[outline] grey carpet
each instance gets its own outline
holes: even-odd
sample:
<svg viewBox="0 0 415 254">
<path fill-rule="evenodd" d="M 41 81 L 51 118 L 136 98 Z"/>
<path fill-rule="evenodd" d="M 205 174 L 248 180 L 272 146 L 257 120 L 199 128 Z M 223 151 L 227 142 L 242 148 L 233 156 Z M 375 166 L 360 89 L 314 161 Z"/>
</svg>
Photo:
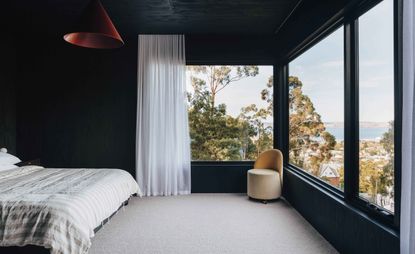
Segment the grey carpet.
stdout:
<svg viewBox="0 0 415 254">
<path fill-rule="evenodd" d="M 193 194 L 184 196 L 166 197 L 132 198 L 129 205 L 123 209 L 116 215 L 97 233 L 92 242 L 89 254 L 212 254 L 252 254 L 256 253 L 265 254 L 271 254 L 285 253 L 289 254 L 306 253 L 337 253 L 335 249 L 303 218 L 288 204 L 282 200 L 264 205 L 264 204 L 248 200 L 245 195 L 235 194 Z"/>
</svg>

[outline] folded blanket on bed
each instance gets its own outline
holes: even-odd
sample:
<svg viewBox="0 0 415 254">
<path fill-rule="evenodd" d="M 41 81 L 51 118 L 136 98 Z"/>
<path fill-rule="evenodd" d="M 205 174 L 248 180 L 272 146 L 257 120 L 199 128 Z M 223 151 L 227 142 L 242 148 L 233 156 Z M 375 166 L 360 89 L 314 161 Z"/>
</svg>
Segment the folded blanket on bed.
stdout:
<svg viewBox="0 0 415 254">
<path fill-rule="evenodd" d="M 131 195 L 136 193 L 141 194 L 136 182 L 128 172 L 117 169 L 60 169 L 44 168 L 37 166 L 26 166 L 0 172 L 0 246 L 23 246 L 28 244 L 42 246 L 49 248 L 52 254 L 81 254 L 86 253 L 91 245 L 91 239 L 94 235 L 94 229 L 115 212 Z"/>
</svg>

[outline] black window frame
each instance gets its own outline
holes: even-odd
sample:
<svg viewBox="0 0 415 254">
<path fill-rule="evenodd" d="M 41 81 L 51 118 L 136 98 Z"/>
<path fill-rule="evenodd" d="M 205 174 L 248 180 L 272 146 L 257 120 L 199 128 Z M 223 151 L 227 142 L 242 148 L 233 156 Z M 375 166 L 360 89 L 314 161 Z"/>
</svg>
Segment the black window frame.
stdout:
<svg viewBox="0 0 415 254">
<path fill-rule="evenodd" d="M 261 59 L 247 60 L 242 59 L 238 60 L 236 59 L 232 61 L 226 60 L 207 61 L 199 60 L 186 60 L 186 66 L 194 66 L 213 65 L 220 66 L 227 65 L 231 66 L 246 65 L 269 66 L 273 66 L 273 97 L 274 103 L 273 112 L 273 147 L 276 148 L 277 146 L 276 141 L 277 129 L 279 129 L 276 125 L 276 109 L 275 96 L 277 91 L 276 84 L 276 66 L 273 62 L 265 61 Z M 219 168 L 217 167 L 224 168 L 231 166 L 239 166 L 254 165 L 255 161 L 251 160 L 242 161 L 242 160 L 213 161 L 209 160 L 191 160 L 191 165 L 212 167 Z"/>
<path fill-rule="evenodd" d="M 321 32 L 316 34 L 311 41 L 288 56 L 285 62 L 285 68 L 286 72 L 283 84 L 286 88 L 286 91 L 284 91 L 286 97 L 286 105 L 287 109 L 283 111 L 287 111 L 286 119 L 284 123 L 286 123 L 286 134 L 284 134 L 286 137 L 286 146 L 284 146 L 285 153 L 283 153 L 286 163 L 286 167 L 291 169 L 295 171 L 302 176 L 304 176 L 310 181 L 322 188 L 330 192 L 336 196 L 336 197 L 343 198 L 344 194 L 344 190 L 342 190 L 331 185 L 321 179 L 314 176 L 309 173 L 303 169 L 295 165 L 289 163 L 289 103 L 288 98 L 289 90 L 288 86 L 289 70 L 289 64 L 308 50 L 322 41 L 329 36 L 338 29 L 342 27 L 344 23 L 344 18 L 339 18 L 334 22 L 327 28 Z M 345 125 L 344 129 L 345 141 L 346 139 L 346 130 Z M 346 110 L 346 100 L 344 103 L 344 107 Z M 346 82 L 344 82 L 344 87 L 346 87 Z M 346 97 L 346 92 L 344 92 L 344 96 Z M 346 167 L 344 161 L 344 168 Z M 344 160 L 346 158 L 344 154 Z M 345 56 L 344 59 L 345 62 Z"/>
<path fill-rule="evenodd" d="M 394 34 L 394 94 L 395 126 L 394 130 L 395 138 L 395 155 L 394 182 L 395 206 L 394 214 L 359 197 L 359 129 L 358 102 L 359 82 L 358 71 L 359 66 L 358 49 L 358 18 L 381 2 L 383 0 L 367 0 L 350 7 L 343 12 L 335 16 L 319 29 L 309 36 L 304 42 L 282 57 L 275 68 L 274 85 L 278 90 L 273 94 L 277 96 L 274 111 L 274 115 L 280 124 L 275 136 L 277 148 L 283 151 L 285 159 L 284 167 L 298 175 L 318 188 L 361 212 L 381 225 L 395 231 L 399 230 L 400 210 L 401 151 L 402 107 L 402 19 L 402 0 L 394 0 L 393 20 Z M 344 27 L 344 128 L 345 135 L 344 160 L 344 192 L 318 178 L 311 175 L 298 167 L 288 163 L 289 149 L 289 120 L 288 89 L 289 63 L 297 57 L 324 39 L 343 25 Z"/>
</svg>

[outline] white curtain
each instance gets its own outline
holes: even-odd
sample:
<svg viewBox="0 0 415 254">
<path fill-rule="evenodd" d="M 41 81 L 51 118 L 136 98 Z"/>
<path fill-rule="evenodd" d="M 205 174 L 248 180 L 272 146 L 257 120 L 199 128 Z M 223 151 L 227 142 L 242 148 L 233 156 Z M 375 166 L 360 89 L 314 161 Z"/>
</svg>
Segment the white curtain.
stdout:
<svg viewBox="0 0 415 254">
<path fill-rule="evenodd" d="M 415 122 L 415 92 L 414 88 L 415 84 L 415 64 L 415 52 L 414 13 L 415 12 L 413 0 L 403 0 L 403 9 L 403 103 L 402 162 L 401 210 L 400 237 L 402 254 L 415 254 L 415 134 L 414 130 Z"/>
<path fill-rule="evenodd" d="M 189 194 L 191 189 L 190 170 L 190 143 L 186 97 L 185 56 L 184 35 L 139 35 L 138 40 L 138 93 L 136 149 L 136 172 L 137 180 L 145 196 L 151 196 Z"/>
</svg>

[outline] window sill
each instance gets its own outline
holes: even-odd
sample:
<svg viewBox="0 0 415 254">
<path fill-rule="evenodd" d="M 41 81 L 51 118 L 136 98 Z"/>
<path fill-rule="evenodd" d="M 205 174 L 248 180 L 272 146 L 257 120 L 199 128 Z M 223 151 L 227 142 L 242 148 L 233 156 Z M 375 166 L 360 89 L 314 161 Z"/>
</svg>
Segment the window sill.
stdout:
<svg viewBox="0 0 415 254">
<path fill-rule="evenodd" d="M 301 179 L 302 181 L 316 189 L 336 202 L 340 205 L 347 209 L 348 209 L 362 217 L 399 239 L 399 228 L 393 225 L 393 221 L 385 221 L 385 219 L 382 219 L 380 214 L 374 214 L 374 211 L 370 211 L 368 207 L 361 204 L 361 200 L 353 200 L 349 201 L 344 198 L 343 192 L 336 188 L 310 175 L 302 170 L 291 165 L 285 165 L 284 169 L 290 174 Z"/>
<path fill-rule="evenodd" d="M 311 183 L 315 186 L 320 190 L 324 190 L 325 193 L 335 198 L 343 201 L 344 199 L 344 192 L 341 190 L 332 186 L 325 182 L 311 175 L 302 169 L 290 164 L 284 165 L 284 169 L 288 169 L 290 172 L 294 172 L 296 175 L 300 176 L 304 179 Z"/>
<path fill-rule="evenodd" d="M 204 166 L 204 165 L 209 166 L 215 166 L 222 165 L 231 166 L 235 166 L 244 165 L 244 166 L 248 165 L 252 165 L 256 162 L 254 161 L 191 161 L 191 165 Z"/>
</svg>

